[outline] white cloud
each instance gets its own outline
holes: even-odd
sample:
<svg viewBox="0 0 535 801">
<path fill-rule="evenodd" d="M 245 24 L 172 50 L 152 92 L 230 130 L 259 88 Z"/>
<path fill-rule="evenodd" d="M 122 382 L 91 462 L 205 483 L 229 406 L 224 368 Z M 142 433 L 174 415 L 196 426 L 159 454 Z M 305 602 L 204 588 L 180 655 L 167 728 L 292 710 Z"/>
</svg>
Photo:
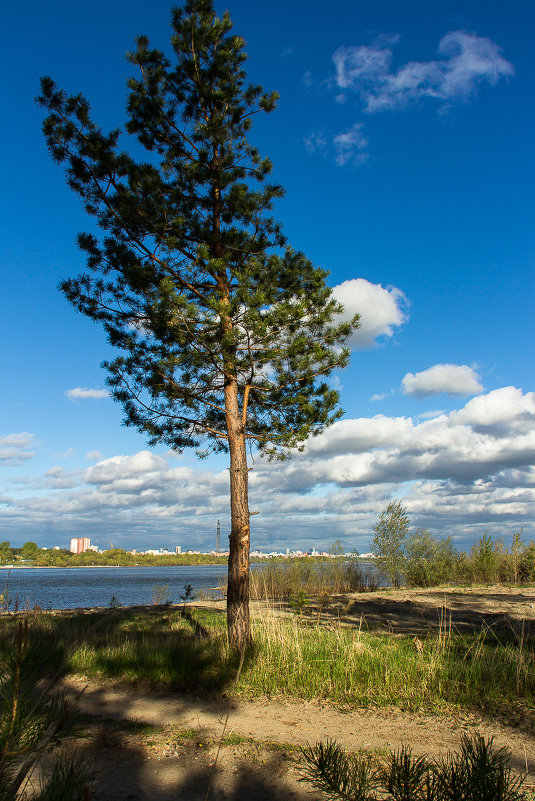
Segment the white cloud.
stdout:
<svg viewBox="0 0 535 801">
<path fill-rule="evenodd" d="M 65 392 L 63 395 L 72 401 L 84 399 L 99 399 L 108 397 L 108 392 L 104 389 L 92 389 L 80 387 L 76 387 Z"/>
<path fill-rule="evenodd" d="M 145 481 L 148 476 L 167 469 L 167 462 L 162 458 L 149 451 L 142 451 L 130 456 L 120 455 L 101 461 L 86 470 L 84 476 L 87 483 L 91 484 L 106 485 L 125 480 L 136 479 L 141 475 Z"/>
<path fill-rule="evenodd" d="M 64 452 L 58 452 L 54 454 L 55 458 L 65 459 L 69 458 L 75 454 L 75 449 L 71 448 L 69 448 Z"/>
<path fill-rule="evenodd" d="M 468 402 L 463 409 L 418 422 L 408 418 L 391 418 L 380 415 L 370 418 L 346 419 L 335 424 L 309 443 L 303 455 L 296 457 L 279 471 L 282 484 L 289 488 L 294 478 L 303 490 L 318 483 L 331 482 L 340 485 L 348 484 L 393 483 L 417 479 L 438 480 L 452 480 L 469 484 L 480 479 L 487 479 L 505 470 L 521 470 L 535 465 L 535 393 L 525 393 L 513 386 L 492 391 Z"/>
<path fill-rule="evenodd" d="M 34 434 L 26 432 L 21 432 L 0 437 L 0 464 L 9 465 L 11 466 L 20 464 L 32 458 L 36 453 L 28 449 L 33 445 Z"/>
<path fill-rule="evenodd" d="M 392 337 L 396 328 L 402 326 L 408 319 L 407 308 L 408 302 L 403 292 L 395 287 L 385 288 L 380 284 L 374 284 L 362 278 L 357 278 L 346 281 L 334 287 L 333 292 L 334 297 L 345 306 L 342 319 L 349 320 L 357 313 L 361 314 L 360 327 L 353 335 L 350 342 L 351 347 L 357 349 L 366 349 L 372 347 L 381 337 Z"/>
<path fill-rule="evenodd" d="M 92 461 L 98 461 L 102 460 L 102 455 L 101 451 L 97 450 L 91 450 L 93 451 L 88 451 L 85 455 L 85 459 Z"/>
<path fill-rule="evenodd" d="M 469 425 L 477 429 L 510 430 L 512 425 L 516 431 L 522 431 L 529 433 L 535 417 L 535 393 L 527 393 L 523 395 L 521 390 L 512 386 L 496 389 L 490 393 L 471 399 L 462 410 L 452 413 L 452 419 L 456 424 Z"/>
<path fill-rule="evenodd" d="M 466 365 L 446 364 L 438 364 L 415 374 L 409 372 L 402 378 L 402 390 L 405 395 L 424 397 L 445 393 L 451 395 L 472 395 L 482 392 L 483 388 L 478 375 L 474 369 Z"/>
<path fill-rule="evenodd" d="M 455 101 L 465 101 L 473 95 L 481 83 L 487 83 L 493 86 L 503 77 L 511 77 L 514 73 L 514 67 L 500 55 L 501 48 L 489 39 L 461 31 L 452 31 L 444 36 L 439 43 L 438 52 L 442 58 L 426 62 L 409 62 L 395 72 L 391 69 L 393 57 L 392 45 L 398 41 L 400 37 L 381 37 L 369 46 L 339 47 L 332 56 L 336 69 L 336 87 L 345 91 L 353 91 L 359 95 L 364 104 L 364 110 L 370 113 L 404 107 L 427 98 L 435 100 L 443 106 Z"/>
<path fill-rule="evenodd" d="M 535 536 L 535 393 L 506 386 L 469 400 L 463 408 L 428 419 L 379 415 L 339 421 L 320 436 L 310 440 L 304 452 L 282 464 L 256 459 L 250 477 L 250 508 L 261 513 L 253 518 L 253 545 L 269 550 L 288 545 L 329 545 L 339 536 L 347 546 L 369 551 L 373 525 L 379 513 L 392 497 L 402 497 L 414 525 L 430 528 L 436 534 L 453 535 L 458 545 L 467 547 L 486 530 L 494 536 L 506 536 L 523 525 L 527 540 Z M 228 469 L 200 469 L 178 464 L 169 452 L 162 456 L 146 450 L 130 455 L 118 455 L 91 466 L 82 473 L 67 473 L 56 465 L 48 470 L 42 481 L 21 487 L 0 509 L 1 538 L 25 542 L 35 530 L 48 534 L 48 544 L 66 544 L 73 530 L 88 534 L 96 544 L 147 547 L 160 541 L 204 548 L 214 546 L 216 522 L 220 517 L 224 533 L 228 530 L 229 478 Z M 20 445 L 31 435 L 18 435 Z"/>
<path fill-rule="evenodd" d="M 360 164 L 367 160 L 367 153 L 365 152 L 368 142 L 363 133 L 363 123 L 356 123 L 352 128 L 345 132 L 339 134 L 333 138 L 333 143 L 336 155 L 335 161 L 338 166 L 344 166 L 349 163 Z"/>
<path fill-rule="evenodd" d="M 305 147 L 308 153 L 311 154 L 318 152 L 325 155 L 327 145 L 327 141 L 323 132 L 319 131 L 317 132 L 313 132 L 307 137 L 304 140 Z"/>
</svg>

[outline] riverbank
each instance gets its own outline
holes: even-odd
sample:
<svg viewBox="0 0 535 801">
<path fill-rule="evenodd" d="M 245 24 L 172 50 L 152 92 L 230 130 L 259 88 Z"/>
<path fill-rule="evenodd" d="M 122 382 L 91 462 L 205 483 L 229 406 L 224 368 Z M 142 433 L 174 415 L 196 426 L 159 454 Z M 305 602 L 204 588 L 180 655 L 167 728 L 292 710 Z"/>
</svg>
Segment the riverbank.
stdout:
<svg viewBox="0 0 535 801">
<path fill-rule="evenodd" d="M 510 750 L 514 772 L 528 773 L 527 785 L 535 785 L 535 748 L 533 711 L 535 588 L 487 588 L 383 591 L 334 597 L 321 606 L 313 599 L 298 613 L 286 604 L 252 603 L 253 627 L 257 641 L 254 656 L 244 664 L 240 681 L 236 684 L 237 663 L 229 663 L 226 673 L 209 646 L 224 628 L 224 602 L 191 604 L 185 610 L 177 607 L 100 610 L 92 624 L 103 649 L 101 658 L 87 667 L 91 676 L 67 675 L 62 686 L 71 698 L 80 695 L 79 708 L 84 735 L 74 746 L 84 759 L 92 760 L 99 773 L 95 789 L 95 801 L 138 799 L 164 801 L 176 797 L 204 801 L 211 785 L 211 798 L 268 801 L 286 797 L 299 801 L 319 801 L 320 797 L 300 782 L 300 747 L 333 738 L 345 748 L 378 754 L 406 745 L 416 753 L 439 759 L 458 747 L 462 734 L 477 732 Z M 379 652 L 377 682 L 360 676 L 366 703 L 334 702 L 334 681 L 350 682 L 357 661 L 368 662 Z M 165 661 L 163 651 L 153 679 L 149 675 L 151 661 L 166 640 L 171 661 L 192 662 L 194 677 L 182 691 L 163 688 Z M 450 672 L 444 680 L 439 663 L 457 652 L 449 667 L 461 662 L 468 670 L 461 680 L 474 680 L 489 694 L 460 703 L 447 698 L 456 677 Z M 516 667 L 515 681 L 524 681 L 523 698 L 496 705 L 492 682 L 501 659 L 511 659 Z M 306 688 L 299 675 L 318 671 L 330 654 L 318 646 L 324 635 L 333 659 L 326 665 L 321 693 L 309 698 L 295 696 Z M 406 690 L 426 682 L 429 689 L 420 706 Z M 487 649 L 497 660 L 476 677 L 473 673 Z M 271 659 L 272 691 L 261 691 L 259 677 L 268 673 Z M 127 640 L 134 641 L 143 637 L 143 650 L 127 651 Z M 381 687 L 388 683 L 396 693 L 386 704 Z M 123 630 L 125 638 L 117 652 L 111 646 Z M 509 691 L 498 675 L 498 686 L 504 698 Z M 76 613 L 65 611 L 52 616 L 77 618 Z M 309 654 L 306 643 L 315 635 L 315 646 Z M 210 683 L 219 669 L 219 682 Z M 398 670 L 400 682 L 391 681 Z M 421 667 L 419 675 L 409 665 Z M 225 659 L 224 647 L 217 658 Z M 529 669 L 522 676 L 521 664 Z"/>
</svg>

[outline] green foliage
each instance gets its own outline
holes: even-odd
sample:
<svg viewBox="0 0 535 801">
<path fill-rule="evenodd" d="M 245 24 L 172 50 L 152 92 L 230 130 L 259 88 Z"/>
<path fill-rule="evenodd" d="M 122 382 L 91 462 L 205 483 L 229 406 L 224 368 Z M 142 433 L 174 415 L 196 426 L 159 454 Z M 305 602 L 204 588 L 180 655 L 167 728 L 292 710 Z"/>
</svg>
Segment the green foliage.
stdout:
<svg viewBox="0 0 535 801">
<path fill-rule="evenodd" d="M 405 545 L 406 560 L 404 566 L 404 571 L 407 584 L 413 587 L 430 587 L 440 585 L 452 580 L 457 562 L 458 555 L 450 539 L 437 539 L 427 530 L 418 529 L 408 535 Z"/>
<path fill-rule="evenodd" d="M 374 527 L 374 537 L 371 550 L 376 558 L 377 567 L 392 583 L 393 587 L 399 587 L 404 576 L 405 570 L 406 542 L 410 525 L 406 510 L 399 501 L 392 501 L 383 511 Z"/>
<path fill-rule="evenodd" d="M 333 556 L 339 556 L 344 555 L 344 548 L 340 539 L 336 539 L 331 545 L 328 550 L 328 553 Z"/>
<path fill-rule="evenodd" d="M 33 560 L 36 556 L 38 552 L 38 547 L 36 543 L 31 541 L 27 541 L 22 547 L 20 553 L 20 557 L 24 560 Z"/>
<path fill-rule="evenodd" d="M 10 541 L 4 541 L 0 543 L 0 564 L 7 564 L 12 562 L 14 557 L 14 553 L 10 546 Z"/>
<path fill-rule="evenodd" d="M 380 787 L 380 774 L 370 758 L 364 754 L 350 754 L 346 752 L 333 740 L 328 740 L 300 750 L 305 761 L 304 775 L 303 779 L 312 784 L 314 788 L 324 793 L 331 799 L 342 799 L 346 801 L 368 801 L 374 797 L 374 791 Z"/>
<path fill-rule="evenodd" d="M 338 394 L 320 378 L 348 362 L 349 354 L 343 345 L 358 321 L 332 324 L 340 308 L 325 282 L 326 272 L 313 266 L 305 256 L 286 247 L 279 223 L 271 216 L 272 203 L 283 196 L 283 188 L 267 181 L 272 166 L 247 139 L 254 114 L 273 111 L 278 95 L 246 83 L 244 39 L 232 34 L 229 13 L 218 19 L 211 0 L 190 0 L 172 12 L 173 62 L 160 50 L 150 48 L 147 36 L 138 37 L 136 50 L 126 57 L 140 72 L 129 80 L 126 130 L 148 153 L 142 162 L 120 148 L 118 129 L 106 134 L 91 120 L 89 103 L 80 95 L 69 95 L 44 77 L 38 102 L 49 113 L 42 128 L 52 157 L 66 167 L 67 181 L 106 236 L 82 233 L 77 241 L 87 257 L 88 272 L 62 283 L 63 292 L 76 309 L 102 324 L 112 345 L 123 354 L 106 363 L 112 395 L 125 407 L 125 422 L 146 434 L 150 443 L 164 442 L 176 450 L 206 442 L 214 450 L 227 450 L 229 405 L 225 387 L 237 386 L 240 407 L 231 413 L 245 421 L 245 436 L 269 454 L 293 447 L 339 417 Z"/>
<path fill-rule="evenodd" d="M 303 608 L 310 602 L 306 594 L 303 590 L 299 590 L 296 594 L 291 596 L 289 600 L 289 606 L 295 611 L 299 612 L 299 615 L 302 616 Z"/>
<path fill-rule="evenodd" d="M 535 542 L 532 541 L 527 548 L 523 550 L 521 557 L 519 569 L 519 580 L 525 582 L 531 582 L 535 581 Z"/>
<path fill-rule="evenodd" d="M 498 575 L 498 558 L 495 546 L 491 536 L 485 533 L 472 550 L 473 561 L 476 575 L 476 580 L 484 584 L 491 584 L 496 582 Z"/>
<path fill-rule="evenodd" d="M 395 801 L 520 801 L 525 798 L 522 790 L 523 778 L 513 776 L 510 765 L 510 753 L 504 748 L 495 748 L 492 738 L 487 740 L 477 733 L 472 736 L 462 735 L 460 751 L 435 762 L 424 756 L 414 756 L 409 748 L 404 747 L 387 755 L 379 766 L 375 765 L 371 757 L 365 753 L 348 754 L 334 740 L 301 750 L 305 761 L 303 779 L 325 793 L 330 799 L 346 801 L 375 801 L 377 790 L 381 791 L 381 797 Z"/>
</svg>

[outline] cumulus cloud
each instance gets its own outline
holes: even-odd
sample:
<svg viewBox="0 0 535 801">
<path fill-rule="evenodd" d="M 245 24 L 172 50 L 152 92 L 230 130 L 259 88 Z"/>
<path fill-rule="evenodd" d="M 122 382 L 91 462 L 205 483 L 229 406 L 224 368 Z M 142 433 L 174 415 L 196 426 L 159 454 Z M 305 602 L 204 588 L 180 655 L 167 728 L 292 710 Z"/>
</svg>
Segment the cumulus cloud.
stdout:
<svg viewBox="0 0 535 801">
<path fill-rule="evenodd" d="M 280 471 L 281 485 L 289 489 L 294 479 L 302 490 L 320 483 L 331 482 L 341 486 L 350 484 L 393 483 L 418 480 L 453 480 L 463 484 L 485 479 L 505 470 L 523 470 L 535 464 L 535 393 L 525 393 L 513 386 L 499 389 L 469 401 L 463 409 L 429 419 L 415 422 L 412 418 L 391 418 L 380 415 L 369 418 L 348 419 L 340 421 L 309 442 L 303 456 L 298 456 Z"/>
<path fill-rule="evenodd" d="M 35 455 L 34 451 L 28 449 L 33 445 L 34 435 L 27 432 L 23 432 L 0 436 L 0 464 L 8 466 L 18 465 L 30 459 Z"/>
<path fill-rule="evenodd" d="M 409 372 L 402 378 L 402 390 L 405 395 L 424 397 L 445 393 L 451 395 L 474 395 L 483 391 L 483 387 L 476 371 L 467 365 L 445 364 L 437 364 L 423 371 L 414 374 Z"/>
<path fill-rule="evenodd" d="M 527 538 L 534 536 L 535 502 L 535 392 L 526 392 L 514 387 L 503 387 L 469 400 L 462 408 L 446 413 L 435 412 L 432 419 L 377 415 L 371 417 L 341 420 L 308 442 L 304 452 L 281 464 L 256 459 L 250 477 L 250 509 L 261 513 L 254 518 L 253 545 L 268 550 L 288 546 L 327 546 L 339 536 L 347 547 L 368 551 L 377 515 L 392 498 L 402 497 L 414 525 L 430 528 L 434 533 L 454 536 L 458 545 L 464 548 L 485 532 L 502 536 L 524 525 Z M 65 544 L 74 530 L 87 533 L 100 546 L 121 542 L 128 547 L 150 547 L 155 541 L 205 549 L 214 546 L 216 522 L 220 517 L 224 533 L 228 525 L 229 474 L 225 467 L 209 470 L 177 464 L 169 453 L 162 455 L 146 450 L 131 455 L 118 455 L 88 467 L 83 473 L 68 474 L 57 465 L 48 470 L 43 482 L 21 489 L 0 507 L 0 524 L 7 540 L 16 530 L 21 542 L 32 537 L 30 531 L 50 532 L 48 544 Z"/>
<path fill-rule="evenodd" d="M 456 101 L 465 101 L 475 94 L 479 85 L 485 83 L 495 86 L 501 78 L 514 76 L 514 68 L 501 54 L 501 48 L 490 39 L 461 31 L 451 31 L 439 41 L 438 52 L 440 58 L 426 62 L 410 61 L 396 71 L 392 70 L 393 52 L 392 48 L 399 40 L 399 36 L 382 36 L 369 46 L 339 47 L 332 56 L 336 71 L 335 83 L 338 90 L 355 92 L 361 99 L 365 112 L 372 113 L 393 109 L 402 108 L 425 99 L 431 99 L 444 106 Z"/>
<path fill-rule="evenodd" d="M 357 349 L 366 349 L 371 347 L 383 338 L 388 338 L 393 336 L 395 329 L 401 327 L 408 319 L 407 309 L 408 302 L 403 292 L 395 287 L 385 288 L 380 284 L 374 284 L 362 278 L 347 280 L 333 288 L 333 295 L 344 307 L 342 319 L 349 320 L 357 313 L 361 315 L 359 328 L 353 335 L 350 342 L 350 347 Z"/>
<path fill-rule="evenodd" d="M 122 486 L 137 487 L 141 482 L 145 485 L 150 482 L 152 477 L 158 476 L 161 472 L 167 470 L 167 462 L 162 458 L 149 451 L 142 451 L 130 456 L 116 456 L 99 462 L 85 471 L 85 479 L 88 484 L 109 485 L 116 485 L 120 481 Z"/>
<path fill-rule="evenodd" d="M 95 388 L 93 389 L 81 387 L 76 387 L 65 392 L 63 396 L 67 397 L 71 401 L 87 399 L 99 399 L 108 397 L 108 390 Z"/>
<path fill-rule="evenodd" d="M 522 390 L 515 387 L 511 386 L 495 390 L 487 394 L 471 399 L 462 410 L 452 413 L 452 420 L 457 424 L 470 426 L 477 430 L 493 430 L 497 435 L 501 432 L 508 433 L 513 427 L 516 432 L 530 433 L 535 417 L 535 393 L 527 393 L 523 395 Z"/>
</svg>

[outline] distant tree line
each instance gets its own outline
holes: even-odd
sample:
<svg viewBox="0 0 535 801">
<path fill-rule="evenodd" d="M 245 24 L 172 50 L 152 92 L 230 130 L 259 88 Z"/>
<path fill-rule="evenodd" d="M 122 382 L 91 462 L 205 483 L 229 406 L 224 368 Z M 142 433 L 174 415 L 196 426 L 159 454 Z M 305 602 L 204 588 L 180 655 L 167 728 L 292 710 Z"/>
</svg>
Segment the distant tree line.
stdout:
<svg viewBox="0 0 535 801">
<path fill-rule="evenodd" d="M 35 542 L 28 542 L 19 548 L 11 546 L 9 542 L 0 542 L 0 565 L 29 563 L 33 566 L 52 567 L 101 566 L 132 566 L 141 565 L 145 566 L 178 565 L 226 564 L 228 558 L 224 555 L 206 554 L 177 554 L 159 555 L 131 553 L 121 548 L 114 548 L 100 552 L 92 551 L 86 551 L 80 554 L 75 554 L 65 549 L 47 549 L 39 548 Z"/>
</svg>

